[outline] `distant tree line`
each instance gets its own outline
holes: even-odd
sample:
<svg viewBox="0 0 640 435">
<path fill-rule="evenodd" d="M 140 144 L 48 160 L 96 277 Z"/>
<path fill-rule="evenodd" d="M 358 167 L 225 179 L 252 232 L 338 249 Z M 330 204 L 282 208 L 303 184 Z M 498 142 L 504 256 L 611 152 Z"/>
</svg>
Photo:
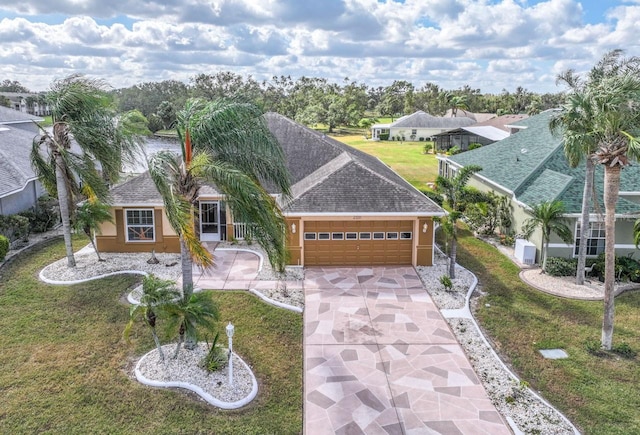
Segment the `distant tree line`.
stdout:
<svg viewBox="0 0 640 435">
<path fill-rule="evenodd" d="M 266 111 L 277 112 L 306 125 L 325 124 L 331 133 L 337 126 L 357 126 L 368 128 L 379 117 L 395 118 L 421 110 L 436 116 L 442 116 L 448 111 L 466 110 L 478 113 L 515 114 L 523 113 L 534 114 L 550 108 L 559 107 L 564 101 L 564 95 L 560 93 L 537 94 L 518 86 L 514 93 L 504 90 L 499 94 L 482 94 L 480 90 L 467 85 L 455 90 L 446 90 L 433 83 L 427 83 L 417 89 L 410 81 L 396 80 L 391 85 L 374 87 L 345 78 L 341 83 L 332 83 L 325 78 L 301 77 L 295 80 L 288 76 L 275 76 L 268 80 L 259 81 L 250 76 L 244 76 L 228 71 L 212 74 L 198 74 L 187 83 L 174 80 L 142 83 L 131 87 L 113 90 L 119 108 L 122 112 L 137 109 L 147 117 L 152 131 L 170 128 L 174 124 L 177 112 L 191 96 L 209 100 L 223 98 L 254 103 Z M 0 91 L 11 92 L 29 92 L 16 81 L 4 80 L 0 85 Z"/>
</svg>

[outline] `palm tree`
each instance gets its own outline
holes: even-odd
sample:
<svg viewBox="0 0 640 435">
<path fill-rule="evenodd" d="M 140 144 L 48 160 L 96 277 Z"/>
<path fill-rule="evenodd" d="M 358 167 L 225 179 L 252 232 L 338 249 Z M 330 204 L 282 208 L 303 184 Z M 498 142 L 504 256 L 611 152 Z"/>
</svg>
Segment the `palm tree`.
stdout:
<svg viewBox="0 0 640 435">
<path fill-rule="evenodd" d="M 31 152 L 32 165 L 44 185 L 52 196 L 57 196 L 59 202 L 68 266 L 75 267 L 75 261 L 71 239 L 71 222 L 75 204 L 80 195 L 80 186 L 87 188 L 102 202 L 106 202 L 108 195 L 108 184 L 118 180 L 123 162 L 132 161 L 138 156 L 142 145 L 140 131 L 133 128 L 127 114 L 120 116 L 116 113 L 106 92 L 107 85 L 103 81 L 91 79 L 78 75 L 74 75 L 54 82 L 47 97 L 52 115 L 53 126 L 52 133 L 42 129 L 42 134 L 35 139 Z M 77 144 L 78 151 L 72 150 L 72 144 Z M 47 150 L 41 150 L 41 145 L 45 145 Z"/>
<path fill-rule="evenodd" d="M 451 241 L 449 271 L 449 277 L 455 280 L 455 270 L 457 251 L 457 222 L 462 216 L 466 208 L 467 204 L 474 202 L 480 202 L 484 197 L 480 192 L 467 186 L 468 181 L 473 174 L 482 170 L 481 166 L 475 165 L 469 165 L 460 169 L 453 178 L 447 178 L 439 175 L 436 180 L 436 192 L 445 197 L 446 204 L 450 210 L 447 218 L 442 220 L 442 227 L 445 232 Z"/>
<path fill-rule="evenodd" d="M 99 261 L 104 261 L 101 257 L 95 241 L 95 235 L 97 231 L 99 231 L 101 223 L 106 221 L 114 223 L 110 210 L 110 206 L 100 202 L 95 198 L 90 198 L 78 207 L 73 225 L 74 229 L 82 231 L 87 235 L 95 251 Z"/>
<path fill-rule="evenodd" d="M 125 338 L 128 339 L 132 328 L 137 318 L 141 317 L 150 329 L 161 360 L 165 360 L 160 341 L 156 331 L 157 317 L 157 310 L 161 311 L 174 303 L 179 298 L 179 294 L 175 288 L 175 282 L 161 279 L 153 275 L 148 275 L 143 278 L 142 296 L 140 300 L 140 304 L 130 306 L 129 321 L 125 327 L 124 334 Z"/>
<path fill-rule="evenodd" d="M 149 172 L 163 199 L 168 220 L 180 239 L 183 291 L 187 300 L 193 287 L 192 262 L 203 268 L 213 264 L 213 258 L 200 241 L 194 227 L 195 206 L 201 186 L 205 183 L 212 183 L 223 193 L 236 221 L 252 224 L 252 236 L 264 248 L 273 267 L 282 272 L 286 264 L 285 227 L 284 218 L 274 198 L 262 187 L 261 182 L 275 186 L 286 200 L 290 193 L 289 179 L 282 150 L 267 128 L 259 111 L 254 106 L 242 103 L 217 101 L 207 103 L 197 100 L 190 100 L 178 115 L 177 131 L 181 140 L 182 152 L 178 155 L 168 152 L 158 152 L 149 160 Z"/>
<path fill-rule="evenodd" d="M 550 130 L 555 133 L 562 133 L 564 144 L 563 144 L 565 155 L 571 167 L 576 167 L 585 159 L 585 177 L 580 224 L 580 237 L 576 278 L 576 284 L 584 285 L 589 221 L 589 216 L 591 208 L 595 171 L 594 153 L 598 150 L 596 136 L 593 126 L 594 109 L 587 94 L 587 88 L 595 86 L 605 77 L 613 77 L 626 71 L 638 71 L 638 65 L 637 59 L 621 59 L 621 50 L 613 50 L 605 55 L 590 71 L 585 81 L 572 70 L 568 70 L 558 76 L 556 82 L 566 83 L 570 92 L 567 98 L 567 102 L 559 113 L 550 119 Z"/>
<path fill-rule="evenodd" d="M 522 231 L 527 240 L 537 228 L 541 228 L 543 245 L 542 248 L 542 268 L 541 273 L 546 273 L 547 256 L 551 235 L 555 232 L 564 242 L 569 243 L 573 240 L 572 233 L 563 221 L 564 206 L 561 201 L 553 200 L 555 201 L 547 201 L 533 206 L 531 211 L 532 217 L 526 220 L 523 225 Z"/>
<path fill-rule="evenodd" d="M 593 130 L 597 139 L 598 149 L 595 153 L 595 160 L 604 166 L 605 242 L 605 277 L 604 314 L 601 344 L 604 349 L 610 350 L 612 345 L 614 318 L 615 249 L 615 210 L 619 194 L 621 170 L 632 161 L 640 159 L 640 142 L 637 138 L 640 133 L 640 75 L 630 70 L 611 77 L 605 77 L 589 88 L 589 98 L 594 109 Z"/>
<path fill-rule="evenodd" d="M 215 327 L 215 323 L 219 318 L 218 310 L 209 293 L 198 293 L 188 292 L 189 296 L 186 294 L 175 303 L 164 305 L 163 310 L 168 316 L 167 330 L 172 331 L 178 330 L 178 341 L 173 358 L 178 356 L 181 346 L 184 342 L 184 347 L 189 350 L 193 350 L 197 344 L 197 328 L 202 327 L 211 330 Z"/>
</svg>

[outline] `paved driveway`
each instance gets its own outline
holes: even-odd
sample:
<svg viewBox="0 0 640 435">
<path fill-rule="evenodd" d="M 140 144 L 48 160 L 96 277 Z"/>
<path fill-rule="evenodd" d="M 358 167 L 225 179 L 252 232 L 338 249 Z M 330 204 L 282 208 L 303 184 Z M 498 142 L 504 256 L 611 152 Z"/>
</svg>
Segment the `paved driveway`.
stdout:
<svg viewBox="0 0 640 435">
<path fill-rule="evenodd" d="M 506 434 L 511 433 L 491 402 L 450 329 L 422 285 L 413 267 L 381 268 L 307 268 L 305 277 L 304 344 L 304 430 L 307 435 L 328 434 Z"/>
</svg>

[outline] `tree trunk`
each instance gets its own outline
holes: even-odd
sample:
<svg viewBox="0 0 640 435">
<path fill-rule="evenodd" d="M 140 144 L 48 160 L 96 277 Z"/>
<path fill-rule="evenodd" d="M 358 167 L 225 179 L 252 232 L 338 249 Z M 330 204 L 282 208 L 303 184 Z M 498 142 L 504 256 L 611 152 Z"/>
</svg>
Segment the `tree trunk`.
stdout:
<svg viewBox="0 0 640 435">
<path fill-rule="evenodd" d="M 63 229 L 63 235 L 65 243 L 66 253 L 68 263 L 68 267 L 75 267 L 76 265 L 73 249 L 71 235 L 71 229 L 69 203 L 69 193 L 67 189 L 67 184 L 65 178 L 65 165 L 61 155 L 57 152 L 55 158 L 56 184 L 57 192 Z"/>
<path fill-rule="evenodd" d="M 589 225 L 589 221 L 595 170 L 595 164 L 589 155 L 586 160 L 585 179 L 582 203 L 580 229 L 580 240 L 578 256 L 578 261 L 576 277 L 576 285 L 583 285 L 585 278 L 586 256 Z"/>
<path fill-rule="evenodd" d="M 183 239 L 180 238 L 181 259 L 182 279 L 182 283 L 183 297 L 186 301 L 190 297 L 193 291 L 193 269 L 192 258 L 190 253 Z"/>
<path fill-rule="evenodd" d="M 619 165 L 611 166 L 605 166 L 604 189 L 605 217 L 605 270 L 604 293 L 604 311 L 601 343 L 603 349 L 610 350 L 612 346 L 612 342 L 614 325 L 614 288 L 616 271 L 615 270 L 615 208 L 618 198 L 620 183 L 620 177 L 621 169 Z"/>
<path fill-rule="evenodd" d="M 454 235 L 451 238 L 450 256 L 449 271 L 449 276 L 451 279 L 455 279 L 455 268 L 456 264 L 457 246 L 457 241 L 454 233 Z M 454 226 L 454 231 L 456 231 L 455 227 L 455 223 Z"/>
<path fill-rule="evenodd" d="M 158 351 L 161 361 L 165 361 L 165 357 L 163 352 L 161 343 L 157 334 L 155 328 L 151 328 L 152 335 Z"/>
<path fill-rule="evenodd" d="M 542 273 L 546 273 L 547 257 L 548 250 L 549 244 L 549 237 L 545 237 L 543 241 L 541 256 L 542 254 Z"/>
</svg>

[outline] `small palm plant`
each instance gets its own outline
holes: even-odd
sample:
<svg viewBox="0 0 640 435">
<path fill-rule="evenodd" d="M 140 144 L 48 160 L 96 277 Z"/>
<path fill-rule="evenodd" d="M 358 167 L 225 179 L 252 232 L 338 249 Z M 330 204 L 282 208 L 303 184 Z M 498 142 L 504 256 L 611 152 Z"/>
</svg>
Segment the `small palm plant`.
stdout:
<svg viewBox="0 0 640 435">
<path fill-rule="evenodd" d="M 129 339 L 130 333 L 133 326 L 138 318 L 142 318 L 145 323 L 150 329 L 161 360 L 164 361 L 165 359 L 157 332 L 156 327 L 158 315 L 157 311 L 161 311 L 174 304 L 179 297 L 179 293 L 173 281 L 161 279 L 153 275 L 148 275 L 143 278 L 143 294 L 138 305 L 131 305 L 130 310 L 129 321 L 126 326 L 124 332 L 125 339 Z"/>
<path fill-rule="evenodd" d="M 555 233 L 566 243 L 572 243 L 573 237 L 571 231 L 564 222 L 563 216 L 564 212 L 564 206 L 562 202 L 557 200 L 543 202 L 534 206 L 531 211 L 532 217 L 526 220 L 522 228 L 522 232 L 527 239 L 531 236 L 536 229 L 540 227 L 542 234 L 542 273 L 546 273 L 547 256 L 551 234 Z"/>
<path fill-rule="evenodd" d="M 101 257 L 95 241 L 95 234 L 99 231 L 101 223 L 107 221 L 114 223 L 113 217 L 111 214 L 109 205 L 101 202 L 95 197 L 90 197 L 87 201 L 81 204 L 77 209 L 75 219 L 73 225 L 74 229 L 78 231 L 83 231 L 90 241 L 95 251 L 99 261 L 105 261 Z"/>
<path fill-rule="evenodd" d="M 215 323 L 219 318 L 219 314 L 217 306 L 208 293 L 195 293 L 189 292 L 176 302 L 165 306 L 164 312 L 167 314 L 168 323 L 166 328 L 170 332 L 178 330 L 178 341 L 173 358 L 177 358 L 182 345 L 184 342 L 184 347 L 189 350 L 194 350 L 197 344 L 198 333 L 198 327 L 203 327 L 211 331 L 215 328 Z"/>
</svg>

